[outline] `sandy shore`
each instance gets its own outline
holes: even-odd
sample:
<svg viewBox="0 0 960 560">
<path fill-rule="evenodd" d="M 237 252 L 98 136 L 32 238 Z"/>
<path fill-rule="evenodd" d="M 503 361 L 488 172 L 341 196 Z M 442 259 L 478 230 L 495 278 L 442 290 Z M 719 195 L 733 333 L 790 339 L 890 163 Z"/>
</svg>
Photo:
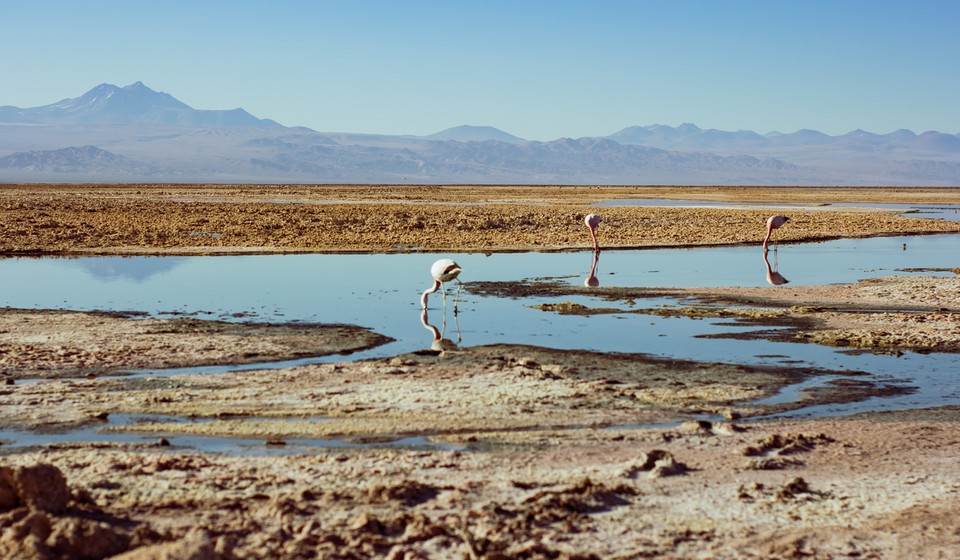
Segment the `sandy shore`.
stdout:
<svg viewBox="0 0 960 560">
<path fill-rule="evenodd" d="M 148 435 L 144 443 L 62 443 L 0 449 L 0 558 L 890 558 L 953 558 L 960 549 L 960 407 L 805 421 L 753 421 L 755 417 L 796 405 L 744 405 L 824 372 L 806 368 L 687 362 L 640 354 L 609 354 L 508 345 L 419 352 L 375 360 L 217 374 L 132 377 L 121 375 L 132 369 L 252 362 L 355 351 L 385 342 L 376 333 L 341 325 L 236 324 L 192 318 L 157 319 L 118 314 L 0 309 L 0 429 L 10 434 L 102 427 L 111 433 Z M 580 221 L 594 202 L 626 197 L 691 198 L 731 203 L 723 208 L 604 207 L 600 236 L 603 247 L 759 243 L 769 210 L 741 205 L 750 202 L 781 204 L 792 220 L 780 239 L 793 241 L 869 235 L 960 232 L 960 223 L 904 218 L 868 207 L 878 203 L 960 203 L 960 189 L 827 189 L 555 187 L 43 185 L 0 187 L 3 255 L 176 254 L 323 251 L 584 249 L 590 241 Z M 721 316 L 779 326 L 791 340 L 885 353 L 960 351 L 960 276 L 882 277 L 849 285 L 779 289 L 590 289 L 593 294 L 638 301 L 638 313 Z M 250 440 L 255 446 L 243 455 L 205 453 L 170 445 L 164 438 L 191 435 Z M 842 402 L 903 389 L 863 380 L 805 394 L 802 402 Z M 521 286 L 475 285 L 477 293 L 576 295 L 587 289 L 546 284 Z M 642 298 L 681 294 L 694 303 L 674 310 L 646 309 Z M 544 313 L 604 313 L 571 305 L 545 309 Z M 381 445 L 403 437 L 419 438 L 410 447 Z M 830 202 L 863 202 L 863 208 L 831 207 Z"/>
</svg>

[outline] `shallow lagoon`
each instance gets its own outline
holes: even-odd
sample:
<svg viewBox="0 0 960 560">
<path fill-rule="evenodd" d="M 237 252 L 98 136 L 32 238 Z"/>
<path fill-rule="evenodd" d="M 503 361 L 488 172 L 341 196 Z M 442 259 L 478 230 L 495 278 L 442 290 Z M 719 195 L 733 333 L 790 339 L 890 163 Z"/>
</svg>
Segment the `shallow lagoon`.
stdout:
<svg viewBox="0 0 960 560">
<path fill-rule="evenodd" d="M 467 346 L 501 343 L 616 352 L 637 352 L 680 359 L 761 364 L 799 364 L 842 371 L 862 370 L 887 383 L 918 388 L 914 394 L 794 413 L 822 415 L 960 403 L 960 385 L 954 373 L 959 363 L 955 355 L 853 355 L 831 348 L 807 344 L 695 337 L 751 329 L 725 320 L 700 320 L 633 314 L 568 316 L 532 309 L 536 303 L 570 301 L 593 307 L 629 306 L 587 296 L 515 299 L 477 296 L 469 291 L 470 281 L 520 281 L 545 278 L 582 286 L 592 264 L 592 252 L 477 254 L 273 255 L 198 257 L 116 257 L 0 259 L 0 275 L 6 288 L 0 300 L 2 307 L 134 311 L 163 316 L 184 314 L 204 318 L 247 321 L 343 323 L 366 326 L 397 341 L 353 356 L 339 356 L 272 364 L 276 366 L 392 355 L 430 347 L 435 340 L 429 325 L 443 331 L 444 337 Z M 754 246 L 677 249 L 603 251 L 595 273 L 601 285 L 631 287 L 766 286 L 773 291 L 794 285 L 830 284 L 895 274 L 953 274 L 948 272 L 902 272 L 906 269 L 953 268 L 959 266 L 960 235 L 839 240 L 822 243 L 783 245 L 767 259 L 791 284 L 769 287 L 761 249 Z M 418 296 L 430 283 L 428 267 L 439 256 L 452 256 L 464 269 L 458 316 L 452 314 L 452 294 L 445 311 L 439 293 L 431 296 L 427 325 L 422 322 Z M 258 364 L 150 372 L 156 374 L 221 371 L 267 367 Z M 636 301 L 636 307 L 677 306 L 684 302 L 671 298 Z M 791 399 L 789 390 L 780 399 Z"/>
</svg>

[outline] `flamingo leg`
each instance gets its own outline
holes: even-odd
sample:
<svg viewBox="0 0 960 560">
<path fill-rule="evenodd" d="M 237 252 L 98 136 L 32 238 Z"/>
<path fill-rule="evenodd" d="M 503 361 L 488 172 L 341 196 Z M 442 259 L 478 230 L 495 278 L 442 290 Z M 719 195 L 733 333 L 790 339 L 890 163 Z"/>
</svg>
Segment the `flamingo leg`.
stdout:
<svg viewBox="0 0 960 560">
<path fill-rule="evenodd" d="M 455 318 L 458 313 L 458 307 L 459 295 L 462 288 L 462 282 L 457 279 L 457 283 L 458 285 L 457 290 L 455 295 L 454 306 L 454 311 L 453 311 Z"/>
<path fill-rule="evenodd" d="M 455 326 L 457 333 L 457 343 L 458 347 L 461 344 L 462 340 L 456 308 L 455 309 L 454 316 L 454 320 Z"/>
</svg>

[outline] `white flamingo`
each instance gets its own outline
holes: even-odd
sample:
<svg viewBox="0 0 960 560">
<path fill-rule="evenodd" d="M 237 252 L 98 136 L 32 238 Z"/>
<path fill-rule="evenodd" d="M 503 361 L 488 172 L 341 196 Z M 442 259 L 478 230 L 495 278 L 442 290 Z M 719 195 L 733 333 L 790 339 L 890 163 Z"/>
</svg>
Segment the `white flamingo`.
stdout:
<svg viewBox="0 0 960 560">
<path fill-rule="evenodd" d="M 595 232 L 601 221 L 601 217 L 597 214 L 589 214 L 585 216 L 584 221 L 590 232 L 593 242 L 595 252 L 599 252 L 600 250 Z"/>
<path fill-rule="evenodd" d="M 438 290 L 441 290 L 445 308 L 446 302 L 446 293 L 442 283 L 457 280 L 458 286 L 454 307 L 454 312 L 456 313 L 456 307 L 462 282 L 457 278 L 462 270 L 453 260 L 445 258 L 435 261 L 431 267 L 431 275 L 434 280 L 433 285 L 422 293 L 421 301 L 422 309 L 426 309 L 428 296 Z"/>
</svg>

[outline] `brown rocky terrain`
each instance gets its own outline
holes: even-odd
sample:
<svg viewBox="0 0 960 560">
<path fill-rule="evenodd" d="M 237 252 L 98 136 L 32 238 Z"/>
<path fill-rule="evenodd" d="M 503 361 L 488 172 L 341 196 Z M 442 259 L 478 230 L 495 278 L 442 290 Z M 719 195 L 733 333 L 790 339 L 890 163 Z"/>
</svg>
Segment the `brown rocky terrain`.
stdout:
<svg viewBox="0 0 960 560">
<path fill-rule="evenodd" d="M 0 211 L 5 231 L 0 238 L 0 254 L 200 254 L 252 252 L 310 252 L 443 250 L 476 251 L 585 249 L 591 245 L 580 222 L 585 214 L 599 210 L 591 204 L 621 198 L 684 198 L 730 202 L 733 207 L 746 202 L 806 204 L 810 207 L 779 209 L 791 216 L 791 223 L 779 232 L 781 241 L 805 241 L 878 235 L 958 232 L 958 222 L 920 220 L 883 212 L 826 205 L 831 202 L 960 203 L 960 189 L 701 188 L 404 186 L 300 186 L 296 185 L 220 186 L 125 185 L 121 186 L 13 185 L 0 187 Z M 660 208 L 618 206 L 601 208 L 600 244 L 606 248 L 757 243 L 762 239 L 770 209 L 732 208 Z"/>
</svg>

